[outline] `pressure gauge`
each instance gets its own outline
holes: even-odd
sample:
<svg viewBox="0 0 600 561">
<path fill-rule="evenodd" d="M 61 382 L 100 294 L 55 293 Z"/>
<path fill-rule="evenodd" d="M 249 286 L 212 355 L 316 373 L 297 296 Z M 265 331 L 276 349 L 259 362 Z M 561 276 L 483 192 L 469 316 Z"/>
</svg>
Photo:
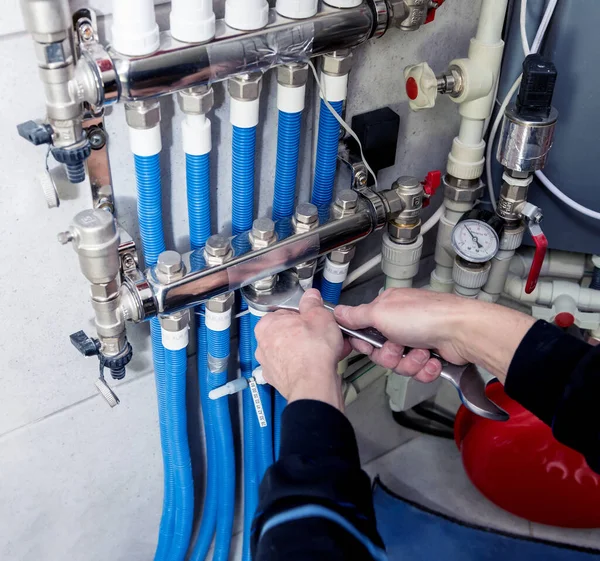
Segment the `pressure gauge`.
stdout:
<svg viewBox="0 0 600 561">
<path fill-rule="evenodd" d="M 503 227 L 503 221 L 491 212 L 479 209 L 473 209 L 462 217 L 453 230 L 451 239 L 453 248 L 458 256 L 470 263 L 484 263 L 491 260 L 498 253 Z"/>
</svg>

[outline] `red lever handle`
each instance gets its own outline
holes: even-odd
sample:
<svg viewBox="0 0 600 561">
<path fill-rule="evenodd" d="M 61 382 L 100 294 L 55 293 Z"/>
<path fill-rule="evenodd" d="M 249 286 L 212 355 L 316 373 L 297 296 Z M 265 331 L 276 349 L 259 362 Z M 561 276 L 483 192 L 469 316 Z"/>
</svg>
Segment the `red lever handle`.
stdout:
<svg viewBox="0 0 600 561">
<path fill-rule="evenodd" d="M 531 294 L 536 288 L 548 246 L 548 240 L 538 224 L 530 224 L 529 229 L 536 248 L 533 259 L 532 264 L 527 280 L 525 290 L 526 294 Z"/>
</svg>

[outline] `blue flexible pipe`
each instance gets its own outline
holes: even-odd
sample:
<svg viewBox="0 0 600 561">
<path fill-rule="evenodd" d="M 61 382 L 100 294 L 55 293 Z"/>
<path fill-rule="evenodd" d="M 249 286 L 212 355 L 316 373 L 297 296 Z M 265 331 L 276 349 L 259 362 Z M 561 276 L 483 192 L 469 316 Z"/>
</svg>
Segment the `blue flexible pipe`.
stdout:
<svg viewBox="0 0 600 561">
<path fill-rule="evenodd" d="M 232 139 L 232 231 L 234 236 L 251 229 L 254 215 L 254 190 L 255 156 L 256 127 L 244 128 L 233 126 Z"/>
<path fill-rule="evenodd" d="M 214 401 L 215 417 L 215 433 L 218 455 L 218 476 L 219 498 L 215 545 L 213 561 L 228 561 L 233 527 L 235 508 L 235 461 L 232 428 L 228 397 Z M 230 351 L 230 330 L 218 331 L 207 329 L 207 342 L 208 354 L 216 359 L 225 359 L 229 357 Z M 209 390 L 227 384 L 227 368 L 225 367 L 222 372 L 214 372 L 209 370 Z"/>
<path fill-rule="evenodd" d="M 218 489 L 217 446 L 215 436 L 215 419 L 214 402 L 208 398 L 207 339 L 203 305 L 196 308 L 197 352 L 197 364 L 200 398 L 205 437 L 206 455 L 206 478 L 205 494 L 199 531 L 189 561 L 204 561 L 212 543 L 216 527 L 218 502 L 219 504 Z M 210 180 L 210 154 L 192 155 L 186 153 L 186 175 L 190 240 L 191 249 L 195 251 L 191 258 L 193 267 L 198 270 L 206 266 L 201 251 L 211 233 Z"/>
<path fill-rule="evenodd" d="M 192 532 L 194 509 L 194 491 L 192 469 L 187 430 L 186 389 L 187 353 L 185 348 L 177 350 L 164 349 L 165 369 L 167 384 L 167 405 L 170 423 L 169 427 L 170 449 L 175 481 L 175 526 L 169 560 L 174 561 L 184 561 L 189 545 Z"/>
<path fill-rule="evenodd" d="M 325 223 L 329 218 L 329 207 L 332 200 L 337 164 L 337 160 L 340 125 L 321 99 L 320 108 L 316 160 L 312 196 L 312 203 L 318 207 L 320 223 Z M 329 102 L 336 112 L 341 116 L 344 101 Z"/>
<path fill-rule="evenodd" d="M 274 431 L 274 458 L 277 459 L 279 458 L 279 454 L 281 438 L 281 420 L 283 411 L 287 405 L 287 401 L 284 396 L 280 394 L 277 390 L 275 390 L 274 409 L 273 421 Z"/>
<path fill-rule="evenodd" d="M 174 531 L 175 521 L 174 473 L 172 467 L 168 430 L 167 396 L 165 372 L 164 351 L 162 344 L 161 331 L 158 319 L 154 318 L 150 321 L 153 358 L 157 396 L 164 476 L 163 509 L 160 524 L 157 548 L 155 554 L 155 561 L 162 561 L 168 558 Z M 151 267 L 155 265 L 160 254 L 166 249 L 162 222 L 160 159 L 159 154 L 151 156 L 141 156 L 134 154 L 134 160 L 137 190 L 137 209 L 141 240 L 146 266 Z"/>
<path fill-rule="evenodd" d="M 330 281 L 323 277 L 321 280 L 320 291 L 321 289 L 321 295 L 324 301 L 329 303 L 336 306 L 339 302 L 343 286 L 343 282 L 338 283 L 334 283 Z"/>
</svg>

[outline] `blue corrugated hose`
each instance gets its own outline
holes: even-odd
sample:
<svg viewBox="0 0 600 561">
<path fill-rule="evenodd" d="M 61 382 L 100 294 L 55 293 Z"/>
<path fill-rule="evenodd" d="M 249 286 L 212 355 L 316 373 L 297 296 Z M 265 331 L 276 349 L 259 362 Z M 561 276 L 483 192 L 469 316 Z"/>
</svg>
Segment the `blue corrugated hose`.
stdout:
<svg viewBox="0 0 600 561">
<path fill-rule="evenodd" d="M 210 153 L 202 155 L 194 155 L 186 154 L 186 175 L 190 240 L 191 249 L 195 250 L 203 247 L 211 233 L 210 185 Z"/>
<path fill-rule="evenodd" d="M 294 211 L 294 206 L 296 194 L 296 184 L 298 165 L 302 112 L 290 113 L 279 111 L 278 125 L 277 152 L 272 217 L 274 221 L 292 216 Z"/>
<path fill-rule="evenodd" d="M 312 203 L 318 207 L 320 223 L 326 222 L 329 218 L 329 207 L 331 203 L 336 173 L 339 136 L 340 132 L 340 125 L 321 99 L 320 107 L 316 161 L 312 197 Z M 329 102 L 336 112 L 341 116 L 343 105 L 343 101 Z"/>
<path fill-rule="evenodd" d="M 155 561 L 165 561 L 168 557 L 174 530 L 175 520 L 174 477 L 169 446 L 166 380 L 165 376 L 164 355 L 159 320 L 155 318 L 150 321 L 153 358 L 157 396 L 160 432 L 164 474 L 163 508 L 155 557 Z M 134 154 L 134 159 L 138 200 L 137 203 L 138 219 L 143 250 L 146 267 L 155 266 L 159 254 L 166 250 L 162 222 L 160 158 L 159 154 L 151 156 L 139 156 Z"/>
<path fill-rule="evenodd" d="M 218 455 L 218 476 L 219 498 L 215 545 L 213 561 L 228 561 L 229 555 L 235 508 L 235 461 L 232 429 L 228 398 L 224 397 L 214 401 L 215 419 L 215 433 Z M 230 353 L 230 330 L 218 331 L 207 329 L 207 342 L 208 354 L 217 359 L 226 359 Z M 225 367 L 223 372 L 212 372 L 209 366 L 209 390 L 224 385 L 227 381 L 227 368 Z"/>
<path fill-rule="evenodd" d="M 169 416 L 169 431 L 170 449 L 175 482 L 175 525 L 172 542 L 170 560 L 175 561 L 184 561 L 188 549 L 192 531 L 194 510 L 194 491 L 192 469 L 187 430 L 186 389 L 187 355 L 186 348 L 174 351 L 165 348 L 164 352 L 167 393 L 167 405 Z"/>
<path fill-rule="evenodd" d="M 333 283 L 326 279 L 327 278 L 322 278 L 320 287 L 321 295 L 324 301 L 334 305 L 337 305 L 339 302 L 342 290 L 343 282 L 337 283 Z"/>
<path fill-rule="evenodd" d="M 253 219 L 255 154 L 256 127 L 244 128 L 233 126 L 232 141 L 232 233 L 236 235 L 252 228 Z"/>
</svg>

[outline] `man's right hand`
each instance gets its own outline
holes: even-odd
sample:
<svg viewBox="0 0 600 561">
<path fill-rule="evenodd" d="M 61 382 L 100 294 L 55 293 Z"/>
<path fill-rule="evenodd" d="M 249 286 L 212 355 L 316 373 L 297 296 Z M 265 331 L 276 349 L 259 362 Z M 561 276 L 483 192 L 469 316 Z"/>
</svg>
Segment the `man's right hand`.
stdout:
<svg viewBox="0 0 600 561">
<path fill-rule="evenodd" d="M 337 306 L 334 314 L 340 324 L 355 329 L 374 327 L 383 333 L 389 340 L 382 349 L 375 349 L 367 343 L 352 338 L 351 344 L 359 352 L 369 355 L 373 361 L 400 374 L 414 377 L 423 383 L 435 380 L 441 373 L 441 362 L 430 357 L 429 349 L 434 349 L 447 361 L 457 364 L 472 362 L 484 367 L 497 376 L 503 381 L 510 362 L 518 345 L 535 320 L 530 317 L 505 307 L 420 289 L 387 289 L 372 302 L 355 307 Z M 401 358 L 398 347 L 414 347 L 407 357 Z"/>
</svg>

